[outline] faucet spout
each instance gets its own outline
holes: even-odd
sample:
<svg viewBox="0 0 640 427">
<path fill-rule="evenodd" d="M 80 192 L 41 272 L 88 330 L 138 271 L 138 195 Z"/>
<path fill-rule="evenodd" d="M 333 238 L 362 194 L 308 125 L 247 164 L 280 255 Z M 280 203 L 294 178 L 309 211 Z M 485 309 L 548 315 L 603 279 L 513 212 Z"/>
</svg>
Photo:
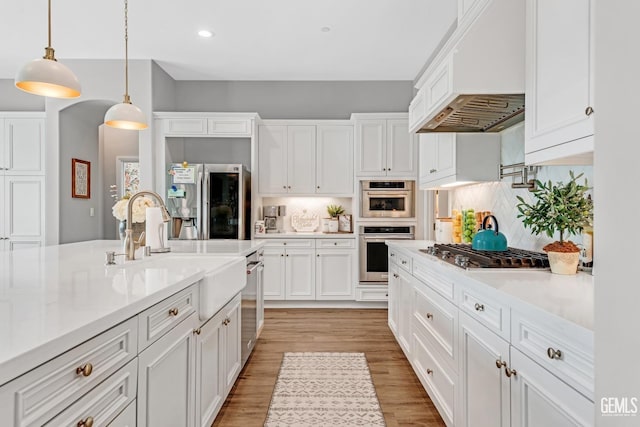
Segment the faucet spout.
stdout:
<svg viewBox="0 0 640 427">
<path fill-rule="evenodd" d="M 127 217 L 126 215 L 127 223 L 126 236 L 124 242 L 124 251 L 126 260 L 135 260 L 135 251 L 139 245 L 139 240 L 137 243 L 133 238 L 132 233 L 133 231 L 131 227 L 133 212 L 133 203 L 138 197 L 149 196 L 155 200 L 157 205 L 161 208 L 162 214 L 162 218 L 165 223 L 170 221 L 171 217 L 164 202 L 159 194 L 152 191 L 144 190 L 136 193 L 130 197 L 127 206 Z"/>
</svg>

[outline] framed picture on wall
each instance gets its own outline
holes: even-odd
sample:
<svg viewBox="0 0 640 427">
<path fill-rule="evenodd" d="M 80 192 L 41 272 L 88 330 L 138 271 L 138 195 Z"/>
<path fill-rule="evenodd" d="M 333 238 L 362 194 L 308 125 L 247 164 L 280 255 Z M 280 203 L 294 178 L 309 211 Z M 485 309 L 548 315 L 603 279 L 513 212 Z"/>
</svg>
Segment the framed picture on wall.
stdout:
<svg viewBox="0 0 640 427">
<path fill-rule="evenodd" d="M 89 161 L 72 158 L 72 198 L 79 198 L 90 199 L 90 169 L 91 165 Z"/>
</svg>

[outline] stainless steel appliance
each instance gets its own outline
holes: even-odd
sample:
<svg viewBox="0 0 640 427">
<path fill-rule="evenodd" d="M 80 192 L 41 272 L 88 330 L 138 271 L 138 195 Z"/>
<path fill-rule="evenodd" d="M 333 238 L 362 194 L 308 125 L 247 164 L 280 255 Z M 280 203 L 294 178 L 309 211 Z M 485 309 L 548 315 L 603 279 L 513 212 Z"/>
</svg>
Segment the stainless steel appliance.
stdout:
<svg viewBox="0 0 640 427">
<path fill-rule="evenodd" d="M 385 181 L 372 180 L 368 181 L 361 181 L 361 217 L 366 218 L 410 218 L 414 217 L 414 181 L 402 181 L 398 180 L 392 181 L 387 180 Z"/>
<path fill-rule="evenodd" d="M 247 256 L 247 279 L 245 288 L 241 292 L 241 353 L 242 367 L 245 364 L 249 356 L 255 345 L 257 334 L 258 310 L 262 309 L 262 275 L 263 267 L 262 252 L 254 252 Z"/>
<path fill-rule="evenodd" d="M 169 169 L 170 177 L 167 190 L 167 204 L 172 218 L 169 235 L 171 239 L 250 239 L 250 227 L 251 175 L 242 164 L 170 164 Z"/>
<path fill-rule="evenodd" d="M 543 253 L 509 247 L 507 251 L 488 251 L 472 249 L 471 245 L 465 244 L 435 244 L 420 251 L 431 256 L 435 256 L 446 262 L 465 269 L 482 268 L 549 268 L 549 264 L 547 254 Z"/>
<path fill-rule="evenodd" d="M 370 226 L 359 226 L 360 254 L 360 258 L 359 262 L 360 266 L 360 282 L 368 282 L 384 284 L 388 282 L 388 249 L 384 240 L 414 239 L 415 226 L 380 226 L 370 225 Z"/>
<path fill-rule="evenodd" d="M 268 205 L 263 207 L 263 215 L 265 223 L 265 229 L 266 233 L 276 233 L 280 232 L 280 228 L 278 222 L 278 218 L 286 215 L 286 205 Z"/>
</svg>

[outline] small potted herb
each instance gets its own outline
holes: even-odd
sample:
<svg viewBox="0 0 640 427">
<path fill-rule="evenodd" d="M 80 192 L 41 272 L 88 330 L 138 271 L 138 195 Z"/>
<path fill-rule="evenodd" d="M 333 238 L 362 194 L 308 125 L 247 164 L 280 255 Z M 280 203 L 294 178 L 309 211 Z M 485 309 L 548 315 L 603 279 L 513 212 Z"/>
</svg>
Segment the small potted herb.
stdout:
<svg viewBox="0 0 640 427">
<path fill-rule="evenodd" d="M 522 197 L 517 196 L 519 202 L 516 206 L 519 212 L 517 218 L 523 218 L 523 226 L 531 228 L 533 233 L 537 235 L 544 233 L 551 238 L 558 232 L 559 240 L 547 245 L 542 249 L 548 254 L 552 273 L 561 274 L 576 274 L 579 258 L 580 249 L 571 241 L 565 240 L 568 234 L 576 234 L 592 223 L 593 213 L 593 201 L 585 194 L 589 189 L 586 178 L 583 185 L 577 182 L 583 175 L 574 176 L 574 172 L 569 171 L 570 179 L 567 183 L 558 182 L 554 184 L 549 180 L 546 184 L 536 179 L 537 189 L 533 193 L 536 200 L 531 204 L 527 203 Z"/>
<path fill-rule="evenodd" d="M 345 209 L 340 205 L 331 204 L 327 206 L 327 212 L 330 217 L 328 224 L 328 232 L 338 232 L 339 228 L 338 215 L 343 214 Z"/>
</svg>

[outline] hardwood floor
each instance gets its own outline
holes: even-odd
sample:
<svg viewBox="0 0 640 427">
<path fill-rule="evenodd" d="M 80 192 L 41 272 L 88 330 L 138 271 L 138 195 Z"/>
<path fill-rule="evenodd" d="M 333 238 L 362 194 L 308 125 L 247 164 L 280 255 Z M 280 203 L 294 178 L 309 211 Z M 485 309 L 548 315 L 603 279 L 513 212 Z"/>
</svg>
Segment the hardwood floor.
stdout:
<svg viewBox="0 0 640 427">
<path fill-rule="evenodd" d="M 386 310 L 324 309 L 266 309 L 265 314 L 265 325 L 254 351 L 215 421 L 214 426 L 227 427 L 262 426 L 266 417 L 273 389 L 284 352 L 324 351 L 329 352 L 364 352 L 366 356 L 387 426 L 444 426 L 443 422 L 388 328 Z"/>
</svg>

